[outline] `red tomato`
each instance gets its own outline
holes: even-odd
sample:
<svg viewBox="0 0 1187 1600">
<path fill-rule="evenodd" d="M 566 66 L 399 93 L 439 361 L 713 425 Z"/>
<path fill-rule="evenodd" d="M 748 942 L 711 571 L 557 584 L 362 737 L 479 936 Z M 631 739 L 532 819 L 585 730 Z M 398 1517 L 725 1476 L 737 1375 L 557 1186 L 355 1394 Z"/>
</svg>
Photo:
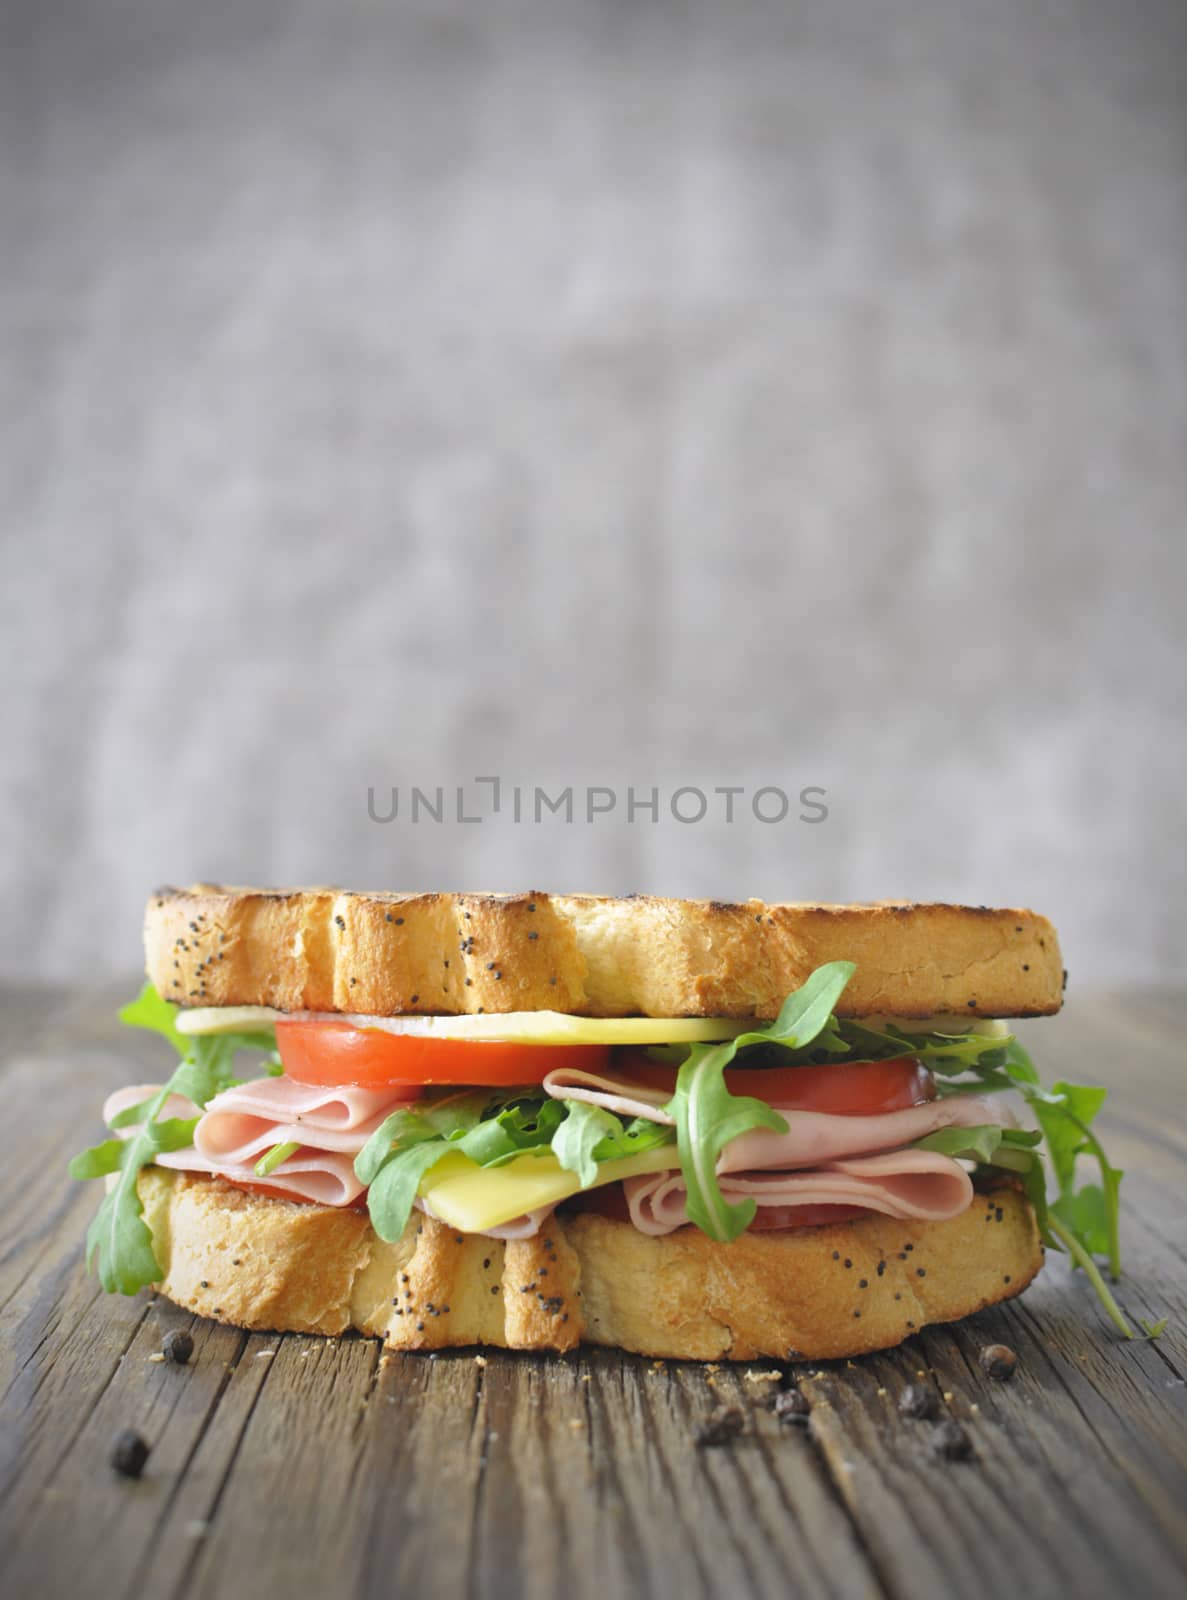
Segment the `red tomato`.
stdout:
<svg viewBox="0 0 1187 1600">
<path fill-rule="evenodd" d="M 442 1084 L 502 1087 L 537 1084 L 560 1062 L 594 1072 L 606 1071 L 610 1048 L 601 1045 L 553 1046 L 496 1041 L 452 1040 L 358 1028 L 344 1022 L 278 1020 L 276 1027 L 277 1045 L 286 1074 L 297 1082 L 320 1085 L 356 1084 L 371 1087 Z"/>
<path fill-rule="evenodd" d="M 778 1108 L 842 1115 L 869 1116 L 906 1109 L 935 1099 L 936 1091 L 933 1075 L 917 1058 L 906 1056 L 878 1062 L 850 1062 L 817 1066 L 726 1068 L 725 1081 L 732 1094 L 759 1098 Z M 661 1065 L 638 1053 L 624 1054 L 615 1065 L 623 1074 L 654 1088 L 675 1088 L 676 1068 Z"/>
<path fill-rule="evenodd" d="M 819 1226 L 854 1220 L 871 1214 L 867 1208 L 844 1204 L 807 1204 L 778 1206 L 759 1205 L 747 1231 L 771 1231 L 799 1227 Z"/>
</svg>

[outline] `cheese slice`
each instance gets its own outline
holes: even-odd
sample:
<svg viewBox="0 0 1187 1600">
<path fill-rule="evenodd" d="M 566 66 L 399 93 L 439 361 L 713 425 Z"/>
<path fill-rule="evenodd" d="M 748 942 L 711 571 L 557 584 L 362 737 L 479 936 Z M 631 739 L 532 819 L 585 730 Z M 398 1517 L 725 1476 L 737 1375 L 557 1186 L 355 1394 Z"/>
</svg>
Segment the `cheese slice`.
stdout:
<svg viewBox="0 0 1187 1600">
<path fill-rule="evenodd" d="M 500 1167 L 482 1167 L 458 1151 L 444 1156 L 421 1182 L 419 1193 L 430 1202 L 434 1214 L 444 1223 L 462 1233 L 481 1233 L 542 1207 L 558 1204 L 583 1189 L 578 1176 L 562 1167 L 553 1155 L 520 1156 Z M 675 1142 L 631 1156 L 599 1163 L 595 1188 L 636 1175 L 670 1170 L 680 1165 Z"/>
<path fill-rule="evenodd" d="M 645 1045 L 729 1040 L 745 1030 L 763 1026 L 752 1021 L 711 1018 L 589 1018 L 544 1010 L 498 1014 L 381 1017 L 358 1014 L 313 1012 L 285 1013 L 267 1007 L 205 1007 L 179 1010 L 175 1021 L 180 1032 L 189 1035 L 264 1031 L 280 1020 L 347 1022 L 356 1028 L 376 1030 L 398 1035 L 463 1040 L 493 1040 L 545 1045 Z"/>
</svg>

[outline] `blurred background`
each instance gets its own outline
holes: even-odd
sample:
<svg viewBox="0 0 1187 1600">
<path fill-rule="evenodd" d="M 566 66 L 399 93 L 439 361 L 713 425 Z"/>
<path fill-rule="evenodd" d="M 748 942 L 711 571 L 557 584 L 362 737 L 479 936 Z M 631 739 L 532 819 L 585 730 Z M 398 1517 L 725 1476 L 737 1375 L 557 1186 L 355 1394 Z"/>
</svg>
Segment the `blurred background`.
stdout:
<svg viewBox="0 0 1187 1600">
<path fill-rule="evenodd" d="M 1059 922 L 1073 984 L 1180 980 L 1187 962 L 1184 772 L 1187 426 L 1187 12 L 1179 0 L 816 0 L 468 0 L 3 0 L 0 102 L 0 613 L 3 630 L 0 974 L 77 980 L 137 966 L 142 898 L 153 885 L 194 879 L 406 888 L 560 888 L 782 899 L 910 896 L 1035 905 Z M 452 793 L 482 774 L 524 787 L 525 815 L 458 823 Z M 575 790 L 575 816 L 530 820 L 533 786 Z M 685 784 L 714 800 L 702 822 L 677 822 L 667 798 Z M 785 821 L 756 819 L 748 796 L 767 785 L 793 797 Z M 408 816 L 411 785 L 446 791 L 442 822 Z M 616 812 L 585 820 L 586 786 L 614 789 Z M 798 822 L 803 787 L 825 789 L 826 821 Z M 627 821 L 626 785 L 660 805 Z M 731 824 L 715 787 L 746 789 Z"/>
</svg>

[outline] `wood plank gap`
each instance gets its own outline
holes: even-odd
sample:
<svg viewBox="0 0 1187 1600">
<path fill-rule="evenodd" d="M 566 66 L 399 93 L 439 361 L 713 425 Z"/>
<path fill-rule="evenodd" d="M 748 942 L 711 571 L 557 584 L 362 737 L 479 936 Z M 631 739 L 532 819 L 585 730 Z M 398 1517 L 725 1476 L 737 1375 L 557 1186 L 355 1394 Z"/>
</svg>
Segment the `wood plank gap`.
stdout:
<svg viewBox="0 0 1187 1600">
<path fill-rule="evenodd" d="M 146 1302 L 142 1305 L 140 1314 L 106 1377 L 73 1428 L 69 1433 L 65 1444 L 53 1461 L 39 1489 L 42 1494 L 52 1485 L 54 1479 L 72 1450 L 90 1418 L 109 1389 L 148 1315 L 150 1304 Z M 1 1507 L 20 1479 L 15 1477 L 0 1495 Z M 101 1289 L 84 1308 L 89 1311 L 102 1294 Z M 38 1392 L 40 1385 L 40 1378 L 34 1389 L 34 1395 Z M 21 1368 L 22 1374 L 29 1364 L 27 1360 Z M 44 1344 L 44 1338 L 37 1348 Z"/>
<path fill-rule="evenodd" d="M 210 1502 L 204 1519 L 208 1524 L 213 1525 L 247 1433 L 272 1369 L 270 1361 L 251 1400 L 220 1479 Z M 178 1600 L 193 1581 L 195 1572 L 204 1552 L 200 1541 L 196 1541 L 173 1591 L 173 1600 Z M 251 1338 L 250 1334 L 244 1333 L 235 1356 L 229 1365 L 219 1390 L 220 1400 L 228 1381 L 238 1369 Z M 208 1420 L 217 1412 L 217 1406 L 212 1406 L 208 1413 Z M 194 1453 L 190 1452 L 187 1461 L 187 1470 Z M 204 1423 L 204 1431 L 210 1426 L 207 1419 Z"/>
<path fill-rule="evenodd" d="M 128 1594 L 139 1594 L 148 1590 L 147 1579 L 153 1556 L 155 1544 L 185 1484 L 188 1471 L 211 1425 L 228 1386 L 241 1361 L 251 1336 L 243 1330 L 232 1361 L 224 1366 L 223 1374 L 207 1408 L 199 1429 L 185 1455 L 156 1521 L 152 1541 L 146 1541 L 143 1557 L 127 1590 Z M 168 1414 L 171 1418 L 181 1398 L 180 1389 Z M 195 1559 L 199 1552 L 195 1549 Z"/>
<path fill-rule="evenodd" d="M 760 1593 L 759 1576 L 746 1542 L 737 1537 L 734 1520 L 714 1475 L 718 1456 L 725 1455 L 730 1458 L 730 1469 L 737 1473 L 737 1463 L 732 1460 L 732 1451 L 701 1450 L 702 1479 L 723 1523 L 729 1530 L 729 1540 L 748 1579 L 749 1593 L 756 1594 Z M 646 1419 L 646 1430 L 649 1440 L 659 1448 L 659 1432 L 654 1409 L 648 1396 L 646 1383 L 639 1383 L 640 1408 Z"/>
<path fill-rule="evenodd" d="M 847 1502 L 839 1484 L 831 1470 L 827 1455 L 810 1426 L 805 1430 L 795 1430 L 806 1434 L 810 1458 L 826 1493 L 850 1528 L 854 1545 L 868 1568 L 869 1577 L 885 1600 L 894 1600 L 894 1591 L 888 1574 Z M 769 1439 L 756 1424 L 755 1431 L 763 1458 L 775 1483 L 779 1499 L 797 1526 L 803 1521 L 787 1494 L 781 1475 L 778 1471 Z M 829 1573 L 821 1573 L 818 1565 L 813 1561 L 814 1568 L 831 1593 L 836 1593 Z M 805 1548 L 811 1548 L 805 1540 Z"/>
</svg>

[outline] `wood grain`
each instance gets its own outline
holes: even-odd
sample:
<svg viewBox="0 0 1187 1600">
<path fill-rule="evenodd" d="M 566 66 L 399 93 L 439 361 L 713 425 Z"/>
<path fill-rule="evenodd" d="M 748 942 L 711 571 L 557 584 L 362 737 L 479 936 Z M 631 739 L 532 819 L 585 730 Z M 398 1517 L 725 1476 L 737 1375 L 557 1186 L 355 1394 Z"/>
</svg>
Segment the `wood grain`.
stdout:
<svg viewBox="0 0 1187 1600">
<path fill-rule="evenodd" d="M 104 1596 L 212 1596 L 245 1589 L 264 1600 L 313 1586 L 339 1595 L 710 1596 L 850 1597 L 1180 1595 L 1187 1569 L 1187 1250 L 1180 1198 L 1187 1172 L 1178 1039 L 1187 1011 L 1182 995 L 1074 1002 L 1065 1017 L 1026 1030 L 1047 1074 L 1100 1078 L 1117 1091 L 1106 1122 L 1113 1157 L 1127 1169 L 1124 1306 L 1130 1318 L 1172 1317 L 1160 1341 L 1119 1342 L 1081 1277 L 1054 1260 L 1024 1298 L 870 1359 L 817 1366 L 717 1368 L 629 1359 L 590 1349 L 553 1361 L 499 1353 L 387 1356 L 371 1340 L 249 1336 L 191 1318 L 160 1299 L 104 1297 L 82 1270 L 82 1241 L 95 1193 L 64 1180 L 65 1158 L 93 1135 L 104 1090 L 152 1069 L 156 1042 L 117 1028 L 115 991 L 79 999 L 25 991 L 5 1001 L 0 1039 L 7 1117 L 0 1131 L 0 1198 L 6 1223 L 0 1266 L 0 1521 L 6 1592 L 72 1593 L 81 1575 Z M 934 1385 L 940 1414 L 964 1422 L 975 1446 L 971 1462 L 939 1462 L 928 1447 L 933 1424 L 903 1420 L 896 1403 L 908 1382 Z M 111 1437 L 122 1426 L 136 1426 L 154 1447 L 142 1481 L 123 1482 L 106 1465 Z M 745 1430 L 729 1447 L 697 1450 L 693 1431 L 720 1404 L 742 1408 Z M 780 1425 L 765 1402 L 794 1381 L 812 1404 L 807 1427 Z M 977 1366 L 979 1349 L 1000 1339 L 1021 1358 L 1011 1383 L 991 1383 Z M 165 1331 L 188 1326 L 196 1344 L 188 1367 L 152 1361 Z"/>
</svg>

